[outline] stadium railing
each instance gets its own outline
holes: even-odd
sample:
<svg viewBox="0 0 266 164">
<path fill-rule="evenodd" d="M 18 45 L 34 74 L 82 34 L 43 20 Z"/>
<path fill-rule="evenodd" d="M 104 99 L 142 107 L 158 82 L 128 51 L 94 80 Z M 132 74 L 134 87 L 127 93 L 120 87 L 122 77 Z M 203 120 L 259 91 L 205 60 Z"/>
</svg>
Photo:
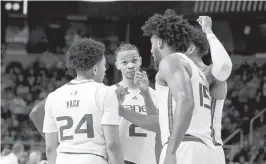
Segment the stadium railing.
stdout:
<svg viewBox="0 0 266 164">
<path fill-rule="evenodd" d="M 260 112 L 251 119 L 250 123 L 249 138 L 249 143 L 252 144 L 253 140 L 253 135 L 254 129 L 253 125 L 254 127 L 254 121 L 261 117 L 265 112 L 266 114 L 266 108 Z"/>
<path fill-rule="evenodd" d="M 230 148 L 234 146 L 237 146 L 235 145 L 226 145 L 229 141 L 235 137 L 239 132 L 240 136 L 240 141 L 239 146 L 242 147 L 243 147 L 244 141 L 244 134 L 242 129 L 239 128 L 236 130 L 226 138 L 223 142 L 224 142 L 224 146 L 222 147 L 226 148 Z"/>
</svg>

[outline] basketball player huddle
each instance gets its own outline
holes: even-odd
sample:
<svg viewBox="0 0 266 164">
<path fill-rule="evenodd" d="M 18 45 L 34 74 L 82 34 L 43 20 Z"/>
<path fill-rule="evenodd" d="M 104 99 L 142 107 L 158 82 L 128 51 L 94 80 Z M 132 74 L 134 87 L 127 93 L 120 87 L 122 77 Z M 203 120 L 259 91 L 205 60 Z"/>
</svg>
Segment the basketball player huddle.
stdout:
<svg viewBox="0 0 266 164">
<path fill-rule="evenodd" d="M 156 78 L 155 90 L 149 87 L 149 81 L 146 73 L 140 71 L 142 60 L 137 47 L 129 43 L 121 44 L 115 52 L 116 58 L 115 65 L 122 74 L 122 80 L 117 84 L 109 87 L 102 84 L 105 72 L 104 44 L 90 39 L 82 39 L 74 43 L 65 55 L 68 68 L 75 70 L 77 75 L 72 81 L 49 94 L 47 98 L 33 109 L 30 116 L 36 126 L 46 140 L 46 154 L 49 164 L 63 164 L 67 163 L 80 164 L 190 164 L 225 164 L 225 159 L 222 147 L 221 130 L 221 123 L 223 106 L 227 91 L 226 79 L 231 75 L 232 63 L 229 56 L 223 46 L 212 31 L 212 19 L 207 16 L 200 16 L 197 21 L 188 21 L 182 17 L 175 14 L 174 10 L 166 10 L 164 14 L 156 14 L 149 18 L 142 27 L 145 36 L 150 37 L 152 54 L 158 71 Z M 202 58 L 210 50 L 212 63 L 209 67 L 203 63 Z"/>
</svg>

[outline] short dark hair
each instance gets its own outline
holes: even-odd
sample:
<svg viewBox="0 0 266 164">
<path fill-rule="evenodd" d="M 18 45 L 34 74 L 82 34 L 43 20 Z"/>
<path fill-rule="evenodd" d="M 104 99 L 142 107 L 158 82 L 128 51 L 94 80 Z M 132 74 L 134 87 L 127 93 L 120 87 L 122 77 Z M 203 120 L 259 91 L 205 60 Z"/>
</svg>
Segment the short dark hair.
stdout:
<svg viewBox="0 0 266 164">
<path fill-rule="evenodd" d="M 105 50 L 105 46 L 101 42 L 93 40 L 94 39 L 88 38 L 84 38 L 82 39 L 81 39 L 72 45 L 66 54 L 66 64 L 69 69 L 80 70 L 88 70 L 91 68 L 98 62 L 103 58 Z"/>
<path fill-rule="evenodd" d="M 119 47 L 116 49 L 115 54 L 117 58 L 118 53 L 123 51 L 132 50 L 136 50 L 138 53 L 139 55 L 139 50 L 138 49 L 135 45 L 128 43 L 121 43 Z"/>
</svg>

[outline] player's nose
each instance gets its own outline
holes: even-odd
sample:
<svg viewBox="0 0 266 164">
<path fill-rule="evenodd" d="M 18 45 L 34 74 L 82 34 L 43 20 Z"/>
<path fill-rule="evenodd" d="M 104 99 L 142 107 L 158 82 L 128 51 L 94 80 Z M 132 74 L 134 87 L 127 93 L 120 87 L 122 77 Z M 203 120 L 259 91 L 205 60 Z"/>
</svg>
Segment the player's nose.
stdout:
<svg viewBox="0 0 266 164">
<path fill-rule="evenodd" d="M 134 68 L 135 66 L 135 64 L 134 64 L 130 62 L 129 64 L 128 62 L 127 68 L 130 69 Z"/>
</svg>

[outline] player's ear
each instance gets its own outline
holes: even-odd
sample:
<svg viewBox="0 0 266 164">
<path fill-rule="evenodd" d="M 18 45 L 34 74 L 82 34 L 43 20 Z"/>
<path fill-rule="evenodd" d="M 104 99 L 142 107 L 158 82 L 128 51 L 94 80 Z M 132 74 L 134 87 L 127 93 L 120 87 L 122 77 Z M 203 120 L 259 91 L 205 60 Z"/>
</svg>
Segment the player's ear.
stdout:
<svg viewBox="0 0 266 164">
<path fill-rule="evenodd" d="M 97 64 L 93 66 L 92 70 L 92 74 L 95 76 L 97 73 Z"/>
<path fill-rule="evenodd" d="M 139 55 L 139 60 L 141 66 L 142 64 L 142 59 Z"/>
<path fill-rule="evenodd" d="M 119 70 L 120 70 L 117 60 L 115 63 L 116 68 Z"/>
<path fill-rule="evenodd" d="M 186 53 L 190 55 L 194 53 L 196 50 L 196 49 L 195 45 L 191 45 L 188 49 Z"/>
<path fill-rule="evenodd" d="M 157 47 L 161 49 L 163 48 L 163 40 L 161 38 L 157 38 Z"/>
</svg>

